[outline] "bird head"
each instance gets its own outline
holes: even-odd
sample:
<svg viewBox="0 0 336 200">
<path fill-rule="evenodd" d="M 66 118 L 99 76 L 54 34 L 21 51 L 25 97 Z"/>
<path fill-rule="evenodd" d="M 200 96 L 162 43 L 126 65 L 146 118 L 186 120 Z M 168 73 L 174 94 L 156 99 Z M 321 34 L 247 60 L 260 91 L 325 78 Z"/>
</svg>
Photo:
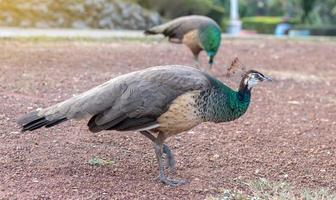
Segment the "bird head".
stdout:
<svg viewBox="0 0 336 200">
<path fill-rule="evenodd" d="M 271 78 L 266 76 L 259 72 L 254 70 L 249 70 L 243 75 L 240 88 L 248 88 L 246 89 L 250 90 L 256 85 L 260 82 L 267 81 L 272 81 L 272 79 Z"/>
<path fill-rule="evenodd" d="M 209 59 L 209 63 L 210 67 L 211 68 L 215 56 L 220 46 L 221 42 L 221 29 L 216 25 L 211 24 L 204 27 L 201 27 L 200 30 L 201 30 L 199 34 L 200 44 L 200 45 L 206 52 Z"/>
</svg>

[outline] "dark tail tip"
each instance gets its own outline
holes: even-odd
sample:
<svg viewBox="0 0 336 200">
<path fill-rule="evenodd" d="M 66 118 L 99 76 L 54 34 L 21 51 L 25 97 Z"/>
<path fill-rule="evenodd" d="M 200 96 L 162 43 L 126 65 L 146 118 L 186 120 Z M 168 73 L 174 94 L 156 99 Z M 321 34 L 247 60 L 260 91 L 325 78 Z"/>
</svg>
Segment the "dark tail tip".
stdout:
<svg viewBox="0 0 336 200">
<path fill-rule="evenodd" d="M 28 113 L 17 119 L 17 123 L 22 127 L 21 131 L 23 132 L 29 130 L 29 131 L 34 130 L 41 127 L 45 124 L 46 120 L 44 117 L 42 117 L 38 116 L 38 112 L 37 111 L 33 111 L 35 112 Z"/>
<path fill-rule="evenodd" d="M 148 29 L 149 30 L 145 30 L 144 33 L 146 35 L 150 35 L 157 34 L 155 31 Z"/>
<path fill-rule="evenodd" d="M 50 121 L 48 120 L 43 116 L 39 116 L 37 111 L 35 111 L 30 113 L 29 113 L 22 116 L 23 117 L 18 118 L 17 122 L 21 127 L 22 128 L 21 131 L 23 132 L 28 131 L 32 131 L 40 128 L 44 126 L 45 126 L 48 128 L 52 126 L 56 125 L 62 122 L 68 120 L 65 118 L 63 118 Z"/>
</svg>

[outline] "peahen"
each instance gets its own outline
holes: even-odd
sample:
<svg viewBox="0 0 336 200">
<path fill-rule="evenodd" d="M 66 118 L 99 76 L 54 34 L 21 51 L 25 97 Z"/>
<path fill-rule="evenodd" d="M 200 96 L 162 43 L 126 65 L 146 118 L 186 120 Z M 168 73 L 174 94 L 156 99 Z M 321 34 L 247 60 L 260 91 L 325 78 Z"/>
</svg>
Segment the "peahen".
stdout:
<svg viewBox="0 0 336 200">
<path fill-rule="evenodd" d="M 17 122 L 22 127 L 22 131 L 32 131 L 42 127 L 48 128 L 70 119 L 81 119 L 85 116 L 91 117 L 88 123 L 89 130 L 94 133 L 106 130 L 129 131 L 138 131 L 154 142 L 155 151 L 159 166 L 159 180 L 171 186 L 177 186 L 186 182 L 182 180 L 172 180 L 165 176 L 162 154 L 166 154 L 168 166 L 174 169 L 175 163 L 173 156 L 169 148 L 164 142 L 169 137 L 190 129 L 203 122 L 213 122 L 217 123 L 235 120 L 244 114 L 249 106 L 252 87 L 258 83 L 270 79 L 257 71 L 251 70 L 243 75 L 238 91 L 233 90 L 218 80 L 204 72 L 192 67 L 173 65 L 175 66 L 158 66 L 122 75 L 92 89 L 52 106 L 29 113 L 19 118 Z"/>
<path fill-rule="evenodd" d="M 210 70 L 213 63 L 214 58 L 219 48 L 221 41 L 221 30 L 219 26 L 215 21 L 210 18 L 205 16 L 192 15 L 188 16 L 180 17 L 161 25 L 153 27 L 145 31 L 145 34 L 162 34 L 167 37 L 168 37 L 170 42 L 175 43 L 182 43 L 189 47 L 193 54 L 198 66 L 199 63 L 198 59 L 200 51 L 205 50 L 209 59 L 209 64 Z"/>
</svg>

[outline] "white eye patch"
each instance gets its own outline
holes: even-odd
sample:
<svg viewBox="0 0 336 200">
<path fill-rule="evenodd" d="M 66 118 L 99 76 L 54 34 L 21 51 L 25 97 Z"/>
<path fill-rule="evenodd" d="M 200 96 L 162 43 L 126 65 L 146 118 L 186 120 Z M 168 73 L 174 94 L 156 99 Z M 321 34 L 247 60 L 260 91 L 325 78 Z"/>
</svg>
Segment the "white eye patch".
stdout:
<svg viewBox="0 0 336 200">
<path fill-rule="evenodd" d="M 248 89 L 250 89 L 256 85 L 260 82 L 257 77 L 259 75 L 253 74 L 249 74 L 247 79 L 245 79 L 245 85 L 247 85 Z"/>
<path fill-rule="evenodd" d="M 250 89 L 259 83 L 259 80 L 254 78 L 250 79 L 247 81 L 248 90 L 249 89 Z"/>
</svg>

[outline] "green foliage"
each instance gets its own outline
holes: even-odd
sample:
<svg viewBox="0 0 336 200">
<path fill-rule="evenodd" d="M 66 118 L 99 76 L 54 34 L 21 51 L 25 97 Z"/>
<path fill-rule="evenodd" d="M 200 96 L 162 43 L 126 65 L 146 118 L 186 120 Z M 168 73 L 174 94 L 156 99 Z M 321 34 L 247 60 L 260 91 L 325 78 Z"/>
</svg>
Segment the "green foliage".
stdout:
<svg viewBox="0 0 336 200">
<path fill-rule="evenodd" d="M 309 24 L 336 24 L 336 5 L 335 0 L 325 0 L 321 1 L 311 0 L 256 0 L 250 0 L 246 1 L 240 0 L 239 3 L 239 13 L 241 18 L 255 16 L 289 16 L 293 18 L 299 19 L 303 19 L 304 23 Z M 230 11 L 230 0 L 214 0 L 216 5 L 221 5 L 225 10 L 224 12 L 228 14 Z"/>
<path fill-rule="evenodd" d="M 153 0 L 138 0 L 139 4 L 150 9 L 154 9 L 158 11 L 162 16 L 169 18 L 174 18 L 185 15 L 194 14 L 198 14 L 203 15 L 207 14 L 210 10 L 212 6 L 212 1 L 210 0 L 182 0 L 184 1 L 178 0 L 159 0 L 161 1 Z"/>
<path fill-rule="evenodd" d="M 285 182 L 271 182 L 263 178 L 245 183 L 247 187 L 247 192 L 243 192 L 238 190 L 224 190 L 220 196 L 216 197 L 209 197 L 208 200 L 262 200 L 266 199 L 287 200 L 294 200 L 298 199 L 313 200 L 331 200 L 336 199 L 336 194 L 325 188 L 321 188 L 316 190 L 308 189 L 299 190 L 295 188 L 291 185 Z"/>
<path fill-rule="evenodd" d="M 213 0 L 159 0 L 161 1 L 155 0 L 136 0 L 140 5 L 149 9 L 154 10 L 159 12 L 161 16 L 171 19 L 176 18 L 182 16 L 194 14 L 205 15 L 209 16 L 219 23 L 224 15 L 224 8 L 218 5 L 214 4 Z"/>
<path fill-rule="evenodd" d="M 262 16 L 257 16 L 255 17 L 246 17 L 242 19 L 242 25 L 244 29 L 256 30 L 258 33 L 262 33 L 269 34 L 274 33 L 274 30 L 277 24 L 279 24 L 283 19 L 282 17 L 278 17 Z M 297 20 L 290 20 L 290 23 L 294 24 L 297 23 Z"/>
<path fill-rule="evenodd" d="M 223 7 L 222 6 L 214 5 L 207 14 L 207 16 L 208 16 L 217 22 L 220 23 L 225 15 L 225 12 Z"/>
<path fill-rule="evenodd" d="M 332 36 L 336 36 L 336 26 L 332 25 L 297 25 L 299 26 L 295 26 L 294 29 L 301 30 L 309 30 L 310 34 L 313 35 L 323 35 Z"/>
<path fill-rule="evenodd" d="M 114 163 L 113 161 L 109 160 L 101 159 L 97 157 L 93 156 L 88 162 L 90 165 L 95 166 L 111 165 L 115 164 Z"/>
<path fill-rule="evenodd" d="M 314 3 L 317 1 L 315 0 L 301 0 L 301 5 L 303 10 L 303 14 L 301 18 L 301 22 L 303 23 L 306 22 L 309 14 L 313 9 Z"/>
<path fill-rule="evenodd" d="M 220 25 L 222 32 L 227 32 L 227 28 L 229 24 L 230 19 L 228 18 L 224 18 L 219 25 Z"/>
<path fill-rule="evenodd" d="M 259 33 L 273 33 L 276 26 L 276 25 L 280 23 L 282 19 L 281 17 L 270 17 L 258 16 L 256 17 L 247 17 L 242 19 L 242 25 L 244 29 L 248 29 L 255 30 Z"/>
</svg>

